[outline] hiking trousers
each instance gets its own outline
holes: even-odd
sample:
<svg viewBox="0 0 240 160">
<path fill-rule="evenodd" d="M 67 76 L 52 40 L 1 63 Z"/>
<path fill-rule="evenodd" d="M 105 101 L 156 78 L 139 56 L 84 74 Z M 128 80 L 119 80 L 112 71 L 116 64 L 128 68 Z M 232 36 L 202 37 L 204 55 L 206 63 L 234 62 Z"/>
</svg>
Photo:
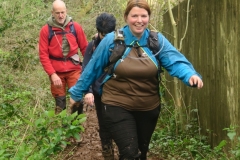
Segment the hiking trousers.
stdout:
<svg viewBox="0 0 240 160">
<path fill-rule="evenodd" d="M 102 107 L 101 96 L 97 95 L 99 94 L 94 94 L 94 101 L 96 109 L 97 115 L 99 126 L 99 133 L 100 137 L 103 150 L 106 148 L 112 147 L 112 139 L 110 133 L 107 129 L 105 124 L 104 124 L 102 112 Z"/>
<path fill-rule="evenodd" d="M 119 153 L 119 160 L 147 160 L 147 154 L 150 141 L 152 135 L 156 126 L 157 122 L 160 112 L 160 106 L 159 106 L 152 110 L 148 111 L 128 111 L 121 107 L 103 104 L 102 108 L 102 112 L 105 124 L 110 132 L 113 139 L 118 147 Z"/>
<path fill-rule="evenodd" d="M 81 70 L 73 70 L 75 71 L 63 72 L 58 72 L 56 73 L 60 78 L 62 82 L 62 87 L 58 87 L 54 86 L 53 82 L 51 82 L 51 91 L 52 95 L 55 99 L 56 103 L 56 107 L 60 107 L 62 109 L 66 109 L 66 90 L 68 86 L 68 90 L 69 89 L 76 84 L 80 75 Z"/>
</svg>

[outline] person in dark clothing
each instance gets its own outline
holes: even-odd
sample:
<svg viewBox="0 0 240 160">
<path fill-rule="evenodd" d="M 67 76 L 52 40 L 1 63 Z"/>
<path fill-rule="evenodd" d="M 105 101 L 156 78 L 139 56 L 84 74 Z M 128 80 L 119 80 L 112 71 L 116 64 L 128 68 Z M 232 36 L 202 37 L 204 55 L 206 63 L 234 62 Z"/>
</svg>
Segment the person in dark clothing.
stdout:
<svg viewBox="0 0 240 160">
<path fill-rule="evenodd" d="M 92 57 L 94 51 L 105 35 L 115 30 L 116 23 L 116 19 L 115 18 L 112 14 L 106 13 L 101 13 L 96 19 L 96 28 L 98 32 L 96 35 L 94 35 L 93 39 L 87 46 L 82 65 L 82 67 L 83 71 L 85 67 L 88 63 Z M 92 100 L 93 97 L 96 109 L 99 126 L 99 134 L 101 139 L 103 155 L 105 157 L 109 157 L 109 158 L 114 156 L 113 153 L 112 139 L 111 138 L 110 132 L 107 131 L 105 126 L 103 123 L 103 121 L 101 109 L 101 96 L 97 93 L 92 90 L 91 86 L 87 94 L 85 95 L 84 102 L 89 104 L 94 105 L 92 101 L 90 103 L 89 100 Z"/>
</svg>

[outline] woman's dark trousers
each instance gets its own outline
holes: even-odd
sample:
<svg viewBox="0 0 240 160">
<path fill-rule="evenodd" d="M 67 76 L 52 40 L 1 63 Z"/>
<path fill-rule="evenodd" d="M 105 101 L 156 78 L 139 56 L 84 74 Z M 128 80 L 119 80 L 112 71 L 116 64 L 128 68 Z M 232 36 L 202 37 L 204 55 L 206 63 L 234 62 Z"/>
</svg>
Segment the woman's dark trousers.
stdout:
<svg viewBox="0 0 240 160">
<path fill-rule="evenodd" d="M 105 149 L 106 151 L 110 149 L 111 151 L 112 147 L 112 139 L 110 133 L 107 129 L 104 123 L 103 122 L 102 109 L 101 96 L 97 95 L 94 94 L 94 99 L 97 115 L 99 126 L 99 133 L 102 145 L 103 152 Z"/>
<path fill-rule="evenodd" d="M 120 154 L 119 159 L 122 160 L 147 160 L 147 154 L 150 141 L 152 135 L 156 126 L 160 111 L 160 106 L 150 111 L 130 111 L 126 110 L 121 107 L 114 106 L 103 104 L 102 111 L 103 116 L 105 124 L 111 133 L 113 139 L 117 145 Z"/>
</svg>

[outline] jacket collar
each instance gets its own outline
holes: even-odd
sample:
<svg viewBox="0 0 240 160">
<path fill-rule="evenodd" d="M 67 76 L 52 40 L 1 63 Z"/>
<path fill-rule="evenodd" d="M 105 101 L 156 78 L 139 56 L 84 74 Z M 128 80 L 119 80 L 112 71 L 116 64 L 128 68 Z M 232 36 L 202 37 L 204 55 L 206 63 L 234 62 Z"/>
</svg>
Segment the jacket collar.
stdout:
<svg viewBox="0 0 240 160">
<path fill-rule="evenodd" d="M 57 23 L 54 17 L 52 16 L 49 17 L 47 21 L 48 24 L 53 27 L 60 28 L 63 30 L 65 29 L 65 28 L 72 19 L 71 17 L 67 15 L 66 18 L 66 19 L 63 26 Z"/>
<path fill-rule="evenodd" d="M 141 38 L 139 39 L 133 35 L 128 25 L 124 26 L 121 30 L 123 30 L 124 35 L 125 43 L 128 45 L 134 41 L 138 42 L 140 45 L 146 45 L 147 43 L 147 39 L 149 35 L 149 29 L 145 29 L 143 34 Z"/>
</svg>

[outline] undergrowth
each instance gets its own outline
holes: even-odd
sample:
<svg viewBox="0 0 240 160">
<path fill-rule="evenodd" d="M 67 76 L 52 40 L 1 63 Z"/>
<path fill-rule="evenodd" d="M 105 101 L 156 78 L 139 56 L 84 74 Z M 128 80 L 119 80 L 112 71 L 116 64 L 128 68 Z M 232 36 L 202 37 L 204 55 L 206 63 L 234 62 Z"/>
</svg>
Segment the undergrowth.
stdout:
<svg viewBox="0 0 240 160">
<path fill-rule="evenodd" d="M 84 114 L 78 116 L 77 113 L 70 115 L 65 110 L 58 115 L 55 115 L 53 109 L 55 105 L 50 97 L 49 89 L 47 88 L 45 83 L 48 79 L 45 79 L 46 75 L 41 72 L 35 72 L 33 68 L 29 71 L 22 72 L 21 70 L 11 69 L 15 67 L 8 65 L 8 66 L 1 63 L 0 71 L 1 75 L 0 79 L 2 83 L 0 85 L 0 111 L 1 109 L 0 118 L 0 133 L 1 137 L 0 146 L 0 159 L 3 160 L 12 159 L 17 160 L 28 159 L 32 160 L 41 159 L 51 159 L 52 156 L 62 151 L 62 147 L 67 145 L 70 137 L 80 139 L 80 133 L 84 131 L 82 124 L 87 118 Z M 0 55 L 1 62 L 6 62 L 3 51 Z M 43 81 L 35 81 L 38 79 Z"/>
<path fill-rule="evenodd" d="M 201 134 L 201 128 L 199 125 L 197 116 L 192 116 L 183 129 L 181 130 L 180 126 L 180 122 L 175 118 L 176 110 L 173 104 L 163 103 L 160 116 L 158 122 L 157 126 L 153 134 L 150 145 L 150 154 L 159 157 L 170 160 L 240 160 L 240 137 L 235 137 L 236 135 L 235 128 L 233 127 L 223 129 L 228 131 L 228 140 L 223 140 L 215 147 L 211 147 L 209 144 L 208 137 Z M 236 145 L 231 148 L 226 150 L 229 140 L 237 142 Z M 199 110 L 195 109 L 191 109 L 191 113 L 195 113 Z"/>
</svg>

